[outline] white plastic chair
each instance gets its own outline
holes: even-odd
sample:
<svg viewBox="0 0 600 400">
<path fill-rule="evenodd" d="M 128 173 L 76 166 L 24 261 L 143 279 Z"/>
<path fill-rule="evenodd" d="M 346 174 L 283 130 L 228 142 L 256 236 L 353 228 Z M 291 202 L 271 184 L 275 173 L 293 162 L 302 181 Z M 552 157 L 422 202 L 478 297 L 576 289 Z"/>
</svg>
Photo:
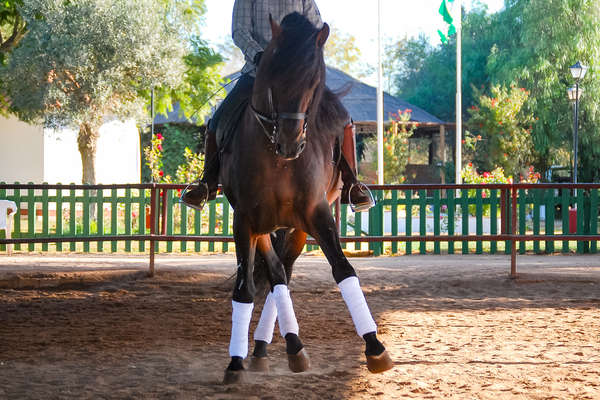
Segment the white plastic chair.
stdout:
<svg viewBox="0 0 600 400">
<path fill-rule="evenodd" d="M 6 238 L 9 239 L 11 238 L 12 227 L 13 223 L 13 217 L 16 213 L 18 209 L 16 203 L 10 200 L 0 200 L 0 230 L 4 229 Z M 13 244 L 8 244 L 6 248 L 9 256 L 12 255 Z"/>
</svg>

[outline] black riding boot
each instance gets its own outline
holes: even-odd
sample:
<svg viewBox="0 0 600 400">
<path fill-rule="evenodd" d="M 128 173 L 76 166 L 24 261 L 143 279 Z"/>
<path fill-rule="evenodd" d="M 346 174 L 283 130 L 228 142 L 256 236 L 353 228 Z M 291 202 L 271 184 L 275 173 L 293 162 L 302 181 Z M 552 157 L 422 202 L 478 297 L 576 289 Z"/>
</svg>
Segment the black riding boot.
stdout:
<svg viewBox="0 0 600 400">
<path fill-rule="evenodd" d="M 207 130 L 205 142 L 205 164 L 203 174 L 200 180 L 199 185 L 193 186 L 191 190 L 186 190 L 181 197 L 181 201 L 188 206 L 196 209 L 201 210 L 206 202 L 216 198 L 218 184 L 219 166 L 220 168 L 216 140 L 216 133 Z"/>
<path fill-rule="evenodd" d="M 359 182 L 357 178 L 357 164 L 356 155 L 355 128 L 353 123 L 349 123 L 344 129 L 344 136 L 342 146 L 342 156 L 340 162 L 340 166 L 343 184 L 341 199 L 341 204 L 350 204 L 353 211 L 359 212 L 368 210 L 375 205 L 373 197 L 367 186 Z"/>
</svg>

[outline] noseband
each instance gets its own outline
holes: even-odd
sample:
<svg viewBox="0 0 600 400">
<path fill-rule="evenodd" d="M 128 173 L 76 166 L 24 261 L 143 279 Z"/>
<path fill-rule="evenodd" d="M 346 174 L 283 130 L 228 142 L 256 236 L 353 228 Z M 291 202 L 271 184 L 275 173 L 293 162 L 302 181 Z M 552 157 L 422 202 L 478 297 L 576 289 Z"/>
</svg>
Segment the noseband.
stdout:
<svg viewBox="0 0 600 400">
<path fill-rule="evenodd" d="M 272 94 L 272 90 L 269 86 L 267 96 L 270 114 L 269 116 L 257 110 L 251 103 L 250 106 L 255 117 L 263 129 L 264 132 L 272 144 L 276 143 L 279 133 L 279 121 L 284 119 L 299 120 L 304 120 L 302 135 L 306 135 L 308 110 L 304 113 L 299 112 L 295 113 L 283 112 L 279 113 L 274 109 Z M 273 126 L 272 131 L 269 131 L 265 125 L 265 122 Z"/>
</svg>

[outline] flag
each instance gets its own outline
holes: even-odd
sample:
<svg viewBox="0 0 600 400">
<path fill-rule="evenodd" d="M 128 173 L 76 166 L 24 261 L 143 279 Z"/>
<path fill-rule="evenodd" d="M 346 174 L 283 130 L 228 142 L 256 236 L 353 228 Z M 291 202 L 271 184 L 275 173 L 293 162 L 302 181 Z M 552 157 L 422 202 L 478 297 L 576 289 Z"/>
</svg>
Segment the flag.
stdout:
<svg viewBox="0 0 600 400">
<path fill-rule="evenodd" d="M 451 3 L 455 0 L 442 0 L 442 2 L 439 9 L 439 13 L 442 17 L 444 22 L 448 25 L 447 32 L 445 33 L 438 29 L 438 33 L 443 44 L 447 43 L 449 36 L 456 34 L 456 29 L 453 23 L 453 19 L 448 6 L 449 1 Z"/>
</svg>

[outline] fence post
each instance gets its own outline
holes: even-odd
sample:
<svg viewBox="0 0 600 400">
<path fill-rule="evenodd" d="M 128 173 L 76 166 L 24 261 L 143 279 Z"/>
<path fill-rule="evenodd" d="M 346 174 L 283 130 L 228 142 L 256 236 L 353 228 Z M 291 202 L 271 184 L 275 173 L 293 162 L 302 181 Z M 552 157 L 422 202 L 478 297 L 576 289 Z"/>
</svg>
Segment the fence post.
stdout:
<svg viewBox="0 0 600 400">
<path fill-rule="evenodd" d="M 157 209 L 157 191 L 154 184 L 151 192 L 150 218 L 151 223 L 150 230 L 151 237 L 150 242 L 150 252 L 149 273 L 149 277 L 153 277 L 155 273 L 155 241 L 153 238 L 156 232 L 157 222 L 157 217 L 156 213 Z"/>
<path fill-rule="evenodd" d="M 510 277 L 514 280 L 517 276 L 517 270 L 516 259 L 517 253 L 516 240 L 517 212 L 517 189 L 511 185 L 512 195 L 512 200 L 511 207 L 512 210 L 511 217 L 512 222 L 511 227 L 511 234 L 513 237 L 511 241 L 511 270 Z"/>
</svg>

